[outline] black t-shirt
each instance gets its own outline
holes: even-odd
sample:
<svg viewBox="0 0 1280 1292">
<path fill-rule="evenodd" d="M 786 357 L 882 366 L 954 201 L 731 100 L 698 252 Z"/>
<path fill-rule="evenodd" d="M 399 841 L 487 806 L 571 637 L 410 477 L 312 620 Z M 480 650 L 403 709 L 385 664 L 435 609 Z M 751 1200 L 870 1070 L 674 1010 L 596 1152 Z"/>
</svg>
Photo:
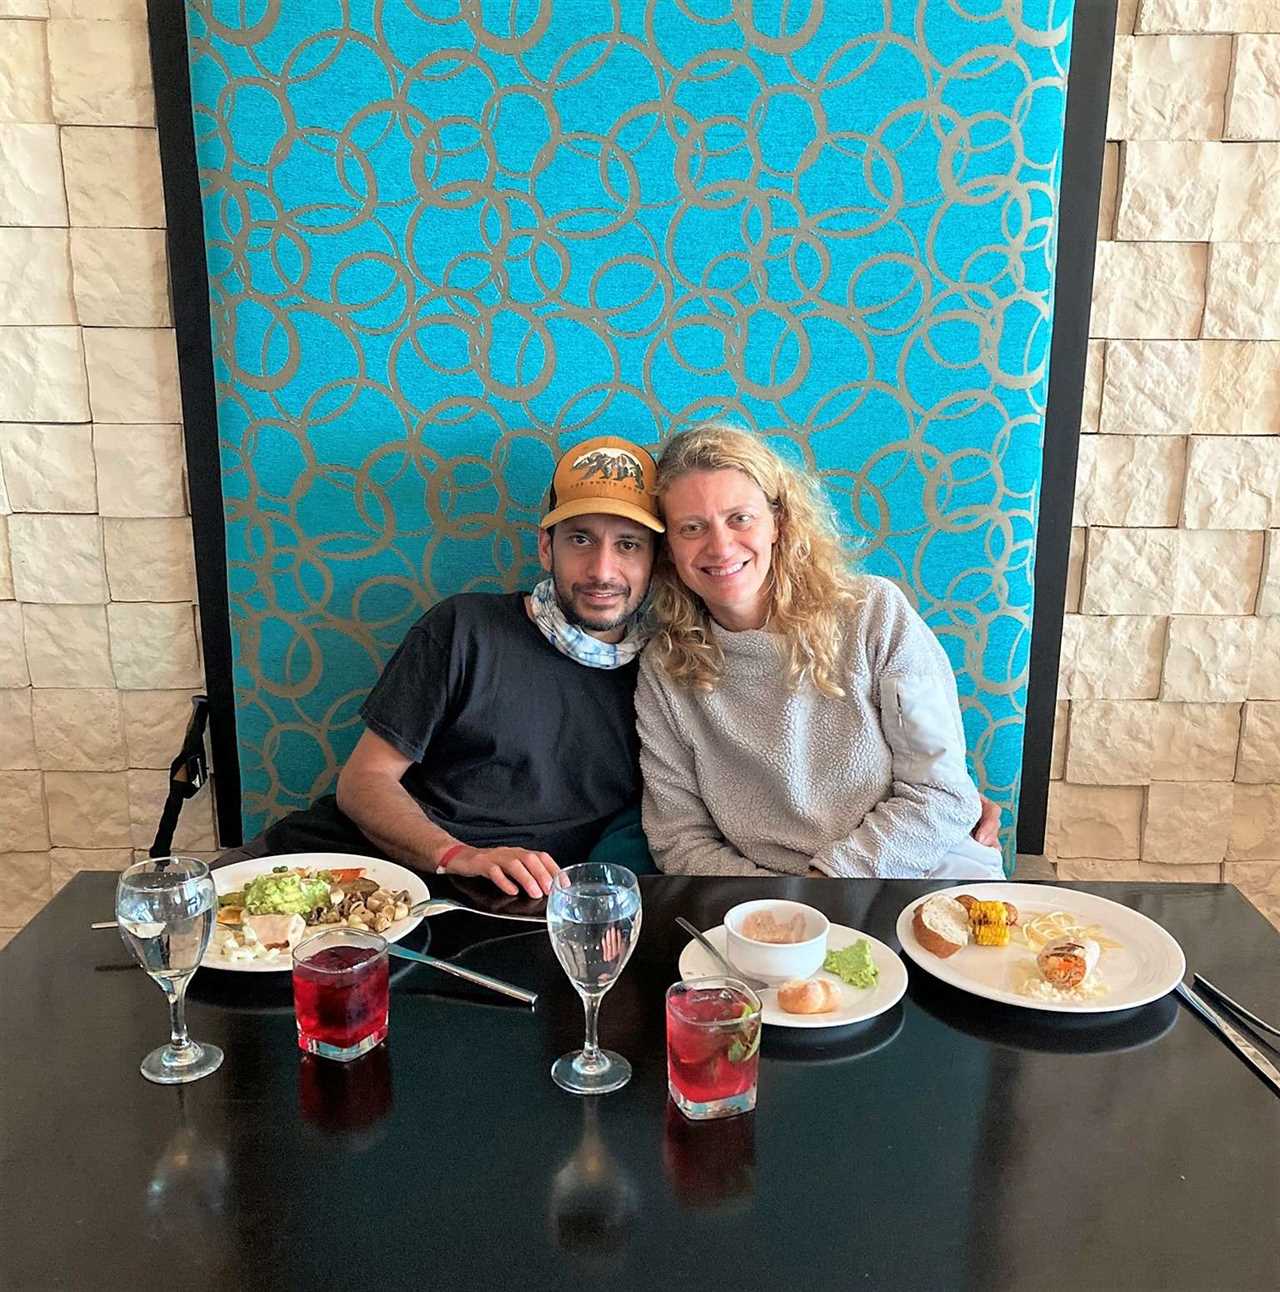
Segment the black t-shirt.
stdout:
<svg viewBox="0 0 1280 1292">
<path fill-rule="evenodd" d="M 471 846 L 523 846 L 548 852 L 563 866 L 583 860 L 611 818 L 636 801 L 639 793 L 638 748 L 634 717 L 635 661 L 614 671 L 587 667 L 556 651 L 526 614 L 523 593 L 458 595 L 437 604 L 412 627 L 360 711 L 368 727 L 413 762 L 400 781 L 434 821 Z"/>
</svg>

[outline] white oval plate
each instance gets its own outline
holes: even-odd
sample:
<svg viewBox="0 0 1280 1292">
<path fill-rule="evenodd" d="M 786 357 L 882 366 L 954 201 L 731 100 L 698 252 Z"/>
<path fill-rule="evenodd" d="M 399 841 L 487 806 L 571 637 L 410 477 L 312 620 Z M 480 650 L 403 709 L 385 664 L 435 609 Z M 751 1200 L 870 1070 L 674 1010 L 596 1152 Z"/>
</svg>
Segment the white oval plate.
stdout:
<svg viewBox="0 0 1280 1292">
<path fill-rule="evenodd" d="M 409 891 L 411 905 L 429 898 L 429 890 L 419 875 L 390 861 L 348 854 L 304 853 L 250 859 L 211 871 L 219 896 L 242 889 L 247 882 L 280 866 L 313 869 L 349 869 L 359 867 L 368 878 L 389 889 Z M 292 960 L 290 955 L 283 953 L 274 960 L 253 960 L 229 961 L 219 952 L 211 940 L 201 966 L 225 971 L 258 973 L 291 971 Z M 398 942 L 421 923 L 422 915 L 394 922 L 382 935 L 389 942 Z M 329 925 L 308 929 L 309 933 L 339 926 Z"/>
<path fill-rule="evenodd" d="M 869 943 L 872 959 L 879 973 L 876 985 L 870 988 L 855 988 L 822 969 L 810 977 L 827 979 L 840 988 L 843 1004 L 839 1009 L 827 1013 L 806 1015 L 788 1013 L 778 1006 L 776 988 L 764 988 L 759 993 L 762 1003 L 762 1019 L 767 1024 L 798 1029 L 823 1029 L 843 1026 L 873 1018 L 893 1007 L 905 993 L 908 981 L 906 969 L 898 955 L 889 947 L 875 938 L 846 926 L 831 923 L 827 944 L 830 950 L 842 950 L 863 937 Z M 680 954 L 678 966 L 682 978 L 723 975 L 724 970 L 699 943 L 691 940 Z M 724 955 L 727 940 L 724 925 L 706 931 L 704 936 Z"/>
<path fill-rule="evenodd" d="M 1185 957 L 1177 941 L 1157 923 L 1126 906 L 1092 894 L 1045 885 L 995 882 L 954 886 L 911 903 L 900 913 L 895 930 L 906 955 L 923 970 L 954 987 L 986 999 L 1038 1011 L 1074 1014 L 1108 1013 L 1142 1006 L 1167 994 L 1185 974 Z M 1058 910 L 1070 912 L 1087 925 L 1095 924 L 1122 947 L 1103 950 L 1098 967 L 1110 989 L 1106 997 L 1078 1002 L 1036 1000 L 1018 992 L 1013 983 L 1035 954 L 1027 947 L 1014 944 L 1000 949 L 969 945 L 944 960 L 925 950 L 916 939 L 911 925 L 916 907 L 929 896 L 956 896 L 968 893 L 981 900 L 1007 900 L 1017 906 L 1020 920 Z"/>
</svg>

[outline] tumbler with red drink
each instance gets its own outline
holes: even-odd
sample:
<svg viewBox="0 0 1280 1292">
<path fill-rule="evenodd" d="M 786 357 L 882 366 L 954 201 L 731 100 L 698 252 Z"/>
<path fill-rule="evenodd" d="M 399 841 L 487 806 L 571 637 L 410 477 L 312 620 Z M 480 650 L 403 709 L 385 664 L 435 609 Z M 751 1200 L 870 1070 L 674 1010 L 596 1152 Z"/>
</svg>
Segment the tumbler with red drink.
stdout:
<svg viewBox="0 0 1280 1292">
<path fill-rule="evenodd" d="M 377 934 L 343 927 L 322 931 L 299 944 L 293 952 L 293 988 L 299 1047 L 305 1051 L 344 1062 L 361 1056 L 384 1040 L 388 1030 L 389 992 L 389 967 L 385 940 Z"/>
<path fill-rule="evenodd" d="M 666 1006 L 668 1081 L 671 1098 L 684 1115 L 694 1120 L 730 1116 L 749 1111 L 755 1107 L 762 1023 L 760 998 L 740 981 L 725 976 L 678 981 L 667 990 Z"/>
</svg>

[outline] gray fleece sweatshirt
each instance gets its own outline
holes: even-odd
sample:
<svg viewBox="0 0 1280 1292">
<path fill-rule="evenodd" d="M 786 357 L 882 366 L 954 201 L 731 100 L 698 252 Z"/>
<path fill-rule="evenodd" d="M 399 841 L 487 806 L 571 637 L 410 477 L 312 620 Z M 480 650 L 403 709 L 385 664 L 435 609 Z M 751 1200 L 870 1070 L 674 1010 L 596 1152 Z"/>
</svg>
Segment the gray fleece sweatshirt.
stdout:
<svg viewBox="0 0 1280 1292">
<path fill-rule="evenodd" d="M 643 826 L 656 862 L 666 873 L 736 875 L 809 872 L 810 867 L 843 877 L 1002 879 L 1001 855 L 968 837 L 980 814 L 980 799 L 967 771 L 955 679 L 943 648 L 894 583 L 869 575 L 860 580 L 861 603 L 851 612 L 839 669 L 846 697 L 835 701 L 807 683 L 794 692 L 786 686 L 778 637 L 763 631 L 730 632 L 711 625 L 726 658 L 723 678 L 711 693 L 675 686 L 648 649 L 643 656 L 635 695 L 644 787 Z"/>
</svg>

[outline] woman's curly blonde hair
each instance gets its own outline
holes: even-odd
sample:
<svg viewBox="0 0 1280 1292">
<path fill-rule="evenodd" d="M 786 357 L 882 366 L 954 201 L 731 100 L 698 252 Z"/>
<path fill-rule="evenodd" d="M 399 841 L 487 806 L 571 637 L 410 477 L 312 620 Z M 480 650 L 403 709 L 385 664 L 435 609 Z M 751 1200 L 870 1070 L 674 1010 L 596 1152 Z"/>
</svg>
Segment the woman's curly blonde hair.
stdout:
<svg viewBox="0 0 1280 1292">
<path fill-rule="evenodd" d="M 787 682 L 793 689 L 808 679 L 821 692 L 836 699 L 844 695 L 836 670 L 848 610 L 858 601 L 858 582 L 819 481 L 787 463 L 752 433 L 714 422 L 678 433 L 664 445 L 658 464 L 656 490 L 660 504 L 674 482 L 689 473 L 730 469 L 741 471 L 760 488 L 768 500 L 778 530 L 768 578 L 769 607 L 765 627 L 782 638 Z M 651 646 L 666 673 L 678 684 L 704 690 L 714 689 L 723 671 L 723 653 L 709 627 L 710 617 L 704 603 L 681 582 L 665 543 L 653 575 L 652 612 L 656 627 Z"/>
</svg>

